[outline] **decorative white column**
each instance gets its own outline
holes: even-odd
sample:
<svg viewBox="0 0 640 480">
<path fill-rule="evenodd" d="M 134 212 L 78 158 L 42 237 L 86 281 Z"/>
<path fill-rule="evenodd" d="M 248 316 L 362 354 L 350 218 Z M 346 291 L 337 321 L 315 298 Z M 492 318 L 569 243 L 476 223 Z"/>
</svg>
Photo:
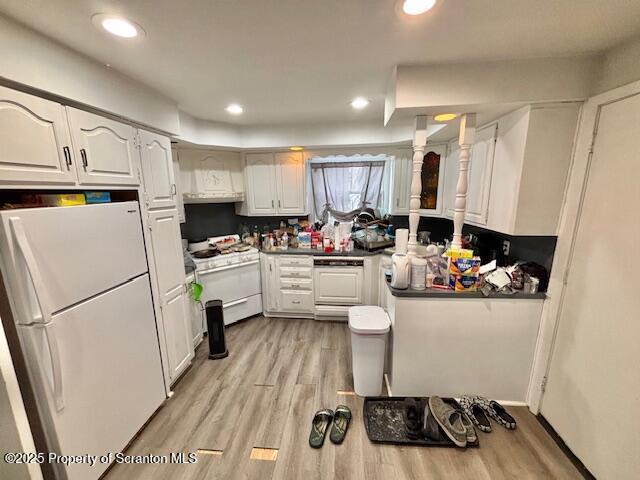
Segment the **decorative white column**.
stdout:
<svg viewBox="0 0 640 480">
<path fill-rule="evenodd" d="M 420 217 L 419 208 L 420 210 L 420 196 L 422 188 L 421 173 L 425 148 L 427 141 L 427 116 L 416 116 L 415 127 L 413 142 L 412 177 L 411 184 L 409 208 L 409 228 L 408 255 L 415 255 L 417 243 L 417 233 Z"/>
<path fill-rule="evenodd" d="M 454 215 L 453 219 L 454 225 L 454 229 L 452 243 L 452 248 L 457 249 L 461 248 L 462 244 L 462 231 L 466 209 L 466 201 L 468 186 L 468 174 L 471 151 L 475 139 L 476 121 L 476 113 L 468 113 L 461 117 L 459 137 L 459 171 L 456 192 Z"/>
</svg>

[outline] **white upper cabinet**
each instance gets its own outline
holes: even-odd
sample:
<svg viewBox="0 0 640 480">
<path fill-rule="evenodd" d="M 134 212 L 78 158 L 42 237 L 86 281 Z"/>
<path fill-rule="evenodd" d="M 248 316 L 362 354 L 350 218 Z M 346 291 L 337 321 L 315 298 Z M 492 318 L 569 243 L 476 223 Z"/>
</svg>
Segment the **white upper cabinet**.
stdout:
<svg viewBox="0 0 640 480">
<path fill-rule="evenodd" d="M 236 152 L 190 149 L 179 149 L 182 192 L 186 203 L 219 203 L 240 201 L 244 199 L 244 181 L 242 169 L 242 162 L 240 154 Z"/>
<path fill-rule="evenodd" d="M 571 161 L 574 139 L 581 103 L 564 103 L 523 107 L 499 119 L 488 211 L 486 228 L 512 235 L 526 235 L 553 236 L 557 235 L 558 222 L 563 201 L 566 181 Z"/>
<path fill-rule="evenodd" d="M 170 140 L 166 137 L 153 133 L 141 130 L 139 132 L 140 137 L 141 151 L 140 155 L 142 166 L 145 196 L 145 201 L 149 209 L 174 207 L 176 203 L 177 187 L 175 182 Z"/>
<path fill-rule="evenodd" d="M 432 145 L 428 144 L 424 153 L 421 178 L 420 214 L 426 216 L 439 216 L 443 211 L 444 197 L 445 163 L 446 145 Z M 411 148 L 398 150 L 395 154 L 393 159 L 391 187 L 392 185 L 390 212 L 394 215 L 409 215 L 411 186 L 413 171 L 413 152 Z"/>
<path fill-rule="evenodd" d="M 139 180 L 137 172 L 138 154 L 136 147 L 136 129 L 131 126 L 91 113 L 72 108 L 66 107 L 74 149 L 74 153 L 77 163 L 78 180 L 81 185 L 139 185 Z"/>
<path fill-rule="evenodd" d="M 271 215 L 306 215 L 306 190 L 305 167 L 303 156 L 301 152 L 288 152 L 286 153 L 249 153 L 245 157 L 246 201 L 238 205 L 236 209 L 237 213 L 250 216 Z"/>
<path fill-rule="evenodd" d="M 278 214 L 287 215 L 292 215 L 304 213 L 305 199 L 305 193 L 304 160 L 301 152 L 288 152 L 275 154 L 277 189 L 278 196 L 277 205 L 277 210 Z"/>
<path fill-rule="evenodd" d="M 74 184 L 76 180 L 73 154 L 67 128 L 64 107 L 60 104 L 0 86 L 0 184 L 39 184 L 43 183 L 60 184 Z"/>
</svg>

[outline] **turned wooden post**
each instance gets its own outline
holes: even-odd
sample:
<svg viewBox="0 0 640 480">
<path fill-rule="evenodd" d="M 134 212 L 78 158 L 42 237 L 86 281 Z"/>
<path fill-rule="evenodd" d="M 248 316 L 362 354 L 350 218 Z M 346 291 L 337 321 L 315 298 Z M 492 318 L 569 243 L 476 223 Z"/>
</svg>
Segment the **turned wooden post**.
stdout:
<svg viewBox="0 0 640 480">
<path fill-rule="evenodd" d="M 417 116 L 416 118 L 413 142 L 412 175 L 409 208 L 409 229 L 408 254 L 415 255 L 417 243 L 417 233 L 420 217 L 420 198 L 422 187 L 421 173 L 423 161 L 427 140 L 427 116 Z"/>
<path fill-rule="evenodd" d="M 462 244 L 462 230 L 464 223 L 466 208 L 466 201 L 468 186 L 468 174 L 471 150 L 475 140 L 476 120 L 476 113 L 470 113 L 462 116 L 460 124 L 459 141 L 459 170 L 456 191 L 455 205 L 453 221 L 454 225 L 452 248 L 457 249 L 461 248 Z"/>
</svg>

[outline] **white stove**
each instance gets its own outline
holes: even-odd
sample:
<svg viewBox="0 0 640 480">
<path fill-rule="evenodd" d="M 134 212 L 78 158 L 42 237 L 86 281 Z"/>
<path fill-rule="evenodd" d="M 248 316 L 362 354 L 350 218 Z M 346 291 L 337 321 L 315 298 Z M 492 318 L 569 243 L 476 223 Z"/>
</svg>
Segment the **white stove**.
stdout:
<svg viewBox="0 0 640 480">
<path fill-rule="evenodd" d="M 205 305 L 208 300 L 222 300 L 225 325 L 262 312 L 262 303 L 260 273 L 259 251 L 254 246 L 246 250 L 242 251 L 235 251 L 206 258 L 200 258 L 192 257 L 196 267 L 196 275 L 198 282 L 204 286 L 201 300 Z M 220 237 L 212 237 L 208 239 L 211 245 L 226 241 L 230 243 L 239 241 L 239 235 L 229 235 Z"/>
</svg>

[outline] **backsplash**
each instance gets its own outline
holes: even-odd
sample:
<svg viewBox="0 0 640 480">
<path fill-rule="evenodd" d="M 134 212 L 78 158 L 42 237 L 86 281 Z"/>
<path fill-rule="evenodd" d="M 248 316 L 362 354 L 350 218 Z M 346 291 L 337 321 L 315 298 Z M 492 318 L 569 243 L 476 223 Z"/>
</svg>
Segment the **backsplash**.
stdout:
<svg viewBox="0 0 640 480">
<path fill-rule="evenodd" d="M 281 221 L 286 221 L 290 218 L 306 219 L 306 216 L 273 217 L 275 216 L 252 217 L 237 215 L 235 211 L 235 203 L 212 203 L 208 204 L 185 204 L 185 211 L 186 222 L 181 225 L 182 237 L 190 240 L 236 233 L 240 234 L 243 226 L 247 226 L 251 232 L 256 224 L 261 232 L 265 226 L 270 230 L 278 227 Z"/>
</svg>

